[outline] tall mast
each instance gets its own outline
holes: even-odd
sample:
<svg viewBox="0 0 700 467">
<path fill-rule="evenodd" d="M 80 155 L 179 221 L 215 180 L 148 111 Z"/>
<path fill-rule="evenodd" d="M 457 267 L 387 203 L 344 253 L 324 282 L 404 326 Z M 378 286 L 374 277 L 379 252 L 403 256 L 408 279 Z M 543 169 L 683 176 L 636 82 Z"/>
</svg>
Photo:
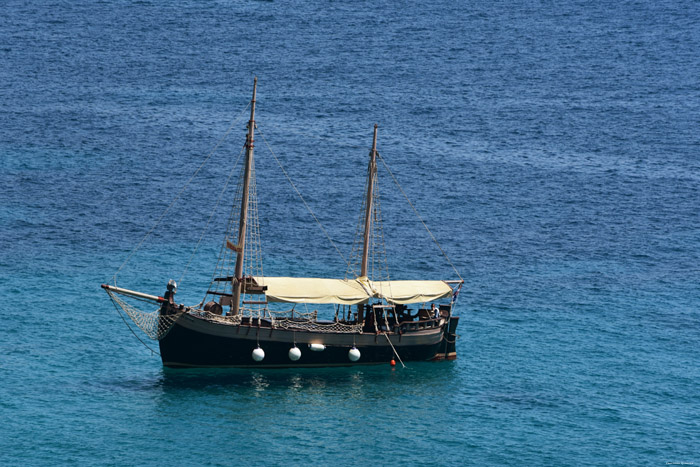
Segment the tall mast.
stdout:
<svg viewBox="0 0 700 467">
<path fill-rule="evenodd" d="M 255 112 L 257 81 L 257 77 L 254 77 L 254 84 L 253 94 L 251 102 L 251 113 L 248 125 L 248 132 L 246 142 L 246 155 L 244 176 L 239 227 L 238 243 L 236 247 L 237 255 L 235 271 L 235 276 L 233 280 L 233 297 L 232 301 L 233 311 L 233 315 L 238 314 L 240 306 L 240 298 L 243 286 L 243 272 L 246 232 L 248 208 L 249 196 L 249 189 L 251 169 L 253 162 L 254 144 Z"/>
<path fill-rule="evenodd" d="M 374 129 L 373 141 L 372 148 L 370 152 L 370 159 L 368 171 L 368 177 L 366 201 L 366 206 L 364 230 L 363 255 L 361 266 L 360 276 L 366 277 L 367 275 L 370 237 L 371 231 L 371 224 L 373 207 L 374 183 L 377 169 L 376 164 L 377 123 L 375 124 Z"/>
</svg>

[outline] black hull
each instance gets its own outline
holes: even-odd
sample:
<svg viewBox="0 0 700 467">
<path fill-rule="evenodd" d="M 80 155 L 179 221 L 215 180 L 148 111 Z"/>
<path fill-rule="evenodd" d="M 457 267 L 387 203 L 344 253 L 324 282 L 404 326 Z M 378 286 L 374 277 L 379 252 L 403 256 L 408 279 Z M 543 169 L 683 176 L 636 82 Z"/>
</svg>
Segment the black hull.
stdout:
<svg viewBox="0 0 700 467">
<path fill-rule="evenodd" d="M 221 324 L 185 314 L 178 318 L 169 332 L 159 342 L 163 366 L 178 368 L 189 367 L 221 367 L 266 368 L 347 366 L 389 363 L 392 359 L 397 360 L 390 341 L 402 361 L 425 361 L 457 358 L 454 349 L 454 332 L 458 318 L 445 319 L 441 324 L 434 323 L 398 334 L 336 333 L 281 329 L 251 325 L 235 325 Z M 292 361 L 289 356 L 289 350 L 296 345 L 302 353 L 298 361 Z M 264 359 L 258 362 L 253 359 L 252 352 L 259 346 L 265 353 Z M 349 359 L 349 352 L 354 346 L 360 351 L 360 358 L 355 363 Z M 326 347 L 321 351 L 312 351 L 309 344 L 322 344 Z"/>
</svg>

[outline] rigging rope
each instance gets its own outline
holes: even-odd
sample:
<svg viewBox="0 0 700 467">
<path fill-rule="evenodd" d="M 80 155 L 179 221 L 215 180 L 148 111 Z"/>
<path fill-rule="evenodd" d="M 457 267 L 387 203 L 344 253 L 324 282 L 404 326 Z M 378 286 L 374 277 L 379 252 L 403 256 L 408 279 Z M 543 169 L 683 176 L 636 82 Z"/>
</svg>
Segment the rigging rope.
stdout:
<svg viewBox="0 0 700 467">
<path fill-rule="evenodd" d="M 345 273 L 345 279 L 347 279 L 349 275 L 355 277 L 359 276 L 361 256 L 361 233 L 363 229 L 364 219 L 364 214 L 366 210 L 366 205 L 367 201 L 366 197 L 363 197 L 361 208 L 359 214 L 353 239 L 353 244 L 350 255 L 350 259 Z M 369 177 L 366 177 L 364 182 L 363 193 L 367 192 Z"/>
<path fill-rule="evenodd" d="M 215 206 L 210 215 L 195 247 L 184 269 L 178 282 L 178 284 L 182 285 L 182 281 L 189 267 L 197 252 L 203 238 L 205 234 L 208 229 L 209 225 L 215 214 L 226 190 L 235 171 L 238 163 L 245 147 L 243 146 L 230 173 L 218 198 L 216 202 Z"/>
<path fill-rule="evenodd" d="M 258 129 L 261 136 L 267 147 L 270 152 L 292 187 L 300 198 L 303 203 L 314 219 L 326 236 L 327 238 L 338 253 L 345 264 L 349 265 L 348 261 L 346 260 L 344 256 L 340 251 L 326 230 L 321 223 L 317 218 L 285 170 L 279 160 L 270 146 L 263 133 L 256 124 L 256 129 Z"/>
<path fill-rule="evenodd" d="M 225 237 L 221 245 L 216 266 L 213 270 L 208 289 L 204 296 L 201 303 L 204 304 L 210 291 L 218 292 L 221 287 L 225 293 L 232 286 L 232 282 L 219 282 L 215 281 L 216 276 L 225 277 L 231 276 L 232 261 L 231 256 L 233 252 L 227 247 L 228 241 L 231 240 L 237 245 L 239 239 L 231 237 L 237 219 L 236 214 L 236 208 L 240 203 L 242 195 L 243 179 L 243 174 L 246 167 L 241 167 L 240 171 L 241 175 L 236 190 L 234 201 L 231 205 Z M 244 144 L 243 149 L 247 148 Z"/>
<path fill-rule="evenodd" d="M 388 336 L 386 331 L 385 330 L 384 334 L 388 341 L 391 347 L 399 361 L 402 365 L 403 368 L 406 368 L 406 366 L 401 359 L 398 353 L 394 347 L 389 337 Z"/>
<path fill-rule="evenodd" d="M 318 141 L 331 142 L 344 148 L 355 149 L 366 149 L 365 145 L 348 143 L 347 140 L 343 140 L 327 136 L 323 136 L 317 133 L 311 133 L 307 131 L 294 130 L 290 125 L 280 126 L 266 120 L 265 127 L 274 129 L 286 134 L 290 134 L 304 137 L 306 139 L 314 139 Z M 323 127 L 323 132 L 327 134 L 330 130 L 327 127 Z"/>
<path fill-rule="evenodd" d="M 387 164 L 377 151 L 377 156 L 382 162 L 387 171 L 391 176 L 397 186 L 425 228 L 428 233 L 443 255 L 455 272 L 459 278 L 459 279 L 463 281 L 462 277 L 441 246 L 420 215 L 417 210 L 412 203 L 394 175 L 389 168 Z"/>
<path fill-rule="evenodd" d="M 139 243 L 130 253 L 112 277 L 115 285 L 117 276 L 119 273 L 145 241 L 160 223 L 165 216 L 189 185 L 195 177 L 218 148 L 223 142 L 232 130 L 238 123 L 250 104 L 248 104 L 232 122 L 227 130 L 194 173 L 181 189 L 169 205 L 156 221 L 152 228 L 148 231 Z"/>
</svg>

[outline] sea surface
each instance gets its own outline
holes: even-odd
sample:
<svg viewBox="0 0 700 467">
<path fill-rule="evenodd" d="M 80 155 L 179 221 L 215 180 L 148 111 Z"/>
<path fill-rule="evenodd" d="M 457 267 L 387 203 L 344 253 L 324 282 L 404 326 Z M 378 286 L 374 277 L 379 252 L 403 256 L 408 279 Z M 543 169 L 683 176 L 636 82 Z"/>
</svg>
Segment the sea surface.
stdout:
<svg viewBox="0 0 700 467">
<path fill-rule="evenodd" d="M 635 465 L 700 464 L 700 4 L 696 1 L 312 1 L 54 1 L 2 0 L 0 22 L 0 465 Z M 359 368 L 298 370 L 171 370 L 162 367 L 155 342 L 127 327 L 100 286 L 117 274 L 118 285 L 161 295 L 169 278 L 180 281 L 179 300 L 196 305 L 211 277 L 235 183 L 226 186 L 244 142 L 246 114 L 254 76 L 258 77 L 256 165 L 265 274 L 343 277 L 357 225 L 373 126 L 379 124 L 378 151 L 450 260 L 445 258 L 381 164 L 380 177 L 388 266 L 392 278 L 465 279 L 457 307 L 460 318 L 457 361 Z M 343 255 L 338 254 L 288 182 L 273 153 Z"/>
</svg>

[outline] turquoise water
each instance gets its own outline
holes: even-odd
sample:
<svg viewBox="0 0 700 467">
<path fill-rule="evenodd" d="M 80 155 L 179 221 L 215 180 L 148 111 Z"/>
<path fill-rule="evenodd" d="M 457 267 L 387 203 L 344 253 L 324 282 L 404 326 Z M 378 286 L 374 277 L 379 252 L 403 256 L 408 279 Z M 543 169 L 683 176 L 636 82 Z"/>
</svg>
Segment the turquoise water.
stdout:
<svg viewBox="0 0 700 467">
<path fill-rule="evenodd" d="M 228 465 L 233 464 L 586 465 L 700 463 L 700 329 L 700 70 L 697 2 L 540 3 L 526 2 L 326 2 L 151 2 L 5 2 L 0 20 L 0 247 L 0 463 L 5 465 L 122 464 Z M 272 371 L 168 370 L 130 332 L 98 285 L 110 279 L 249 101 L 253 76 L 259 76 L 257 121 L 264 136 L 344 255 L 350 254 L 374 123 L 379 123 L 379 150 L 466 282 L 459 300 L 458 361 L 364 368 Z M 243 143 L 245 126 L 239 122 L 165 219 L 118 275 L 120 285 L 160 295 L 168 279 L 179 279 Z M 265 269 L 269 275 L 344 275 L 345 265 L 293 193 L 260 137 L 256 149 Z M 456 276 L 386 175 L 380 173 L 390 270 L 393 278 Z M 222 206 L 180 284 L 179 299 L 191 304 L 200 300 L 220 244 Z"/>
</svg>

